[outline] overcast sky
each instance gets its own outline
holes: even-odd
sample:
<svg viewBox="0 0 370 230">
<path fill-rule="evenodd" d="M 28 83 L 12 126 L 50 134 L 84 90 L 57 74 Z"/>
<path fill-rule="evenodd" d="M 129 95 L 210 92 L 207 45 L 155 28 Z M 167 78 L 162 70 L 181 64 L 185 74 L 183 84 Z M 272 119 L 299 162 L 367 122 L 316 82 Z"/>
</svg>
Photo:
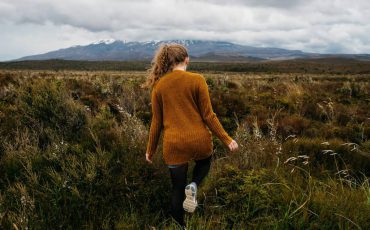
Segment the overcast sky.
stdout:
<svg viewBox="0 0 370 230">
<path fill-rule="evenodd" d="M 42 53 L 75 45 L 85 45 L 103 39 L 116 39 L 130 41 L 139 41 L 173 39 L 193 39 L 220 40 L 260 47 L 276 47 L 290 49 L 297 49 L 308 52 L 329 53 L 370 53 L 370 0 L 195 0 L 81 0 L 0 0 L 0 60 L 8 60 L 28 55 Z"/>
</svg>

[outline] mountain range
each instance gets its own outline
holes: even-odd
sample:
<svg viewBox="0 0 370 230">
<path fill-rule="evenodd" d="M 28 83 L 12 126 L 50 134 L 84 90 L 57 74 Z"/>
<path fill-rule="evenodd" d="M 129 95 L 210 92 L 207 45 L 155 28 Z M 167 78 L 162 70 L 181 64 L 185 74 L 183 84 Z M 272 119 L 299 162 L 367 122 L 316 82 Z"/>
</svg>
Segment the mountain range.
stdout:
<svg viewBox="0 0 370 230">
<path fill-rule="evenodd" d="M 291 50 L 279 48 L 267 47 L 257 47 L 242 45 L 224 41 L 194 40 L 177 40 L 147 41 L 143 42 L 133 41 L 128 42 L 120 40 L 106 39 L 86 45 L 78 45 L 67 48 L 60 49 L 41 54 L 22 57 L 11 61 L 36 60 L 61 59 L 66 60 L 103 60 L 142 61 L 148 61 L 152 59 L 155 51 L 161 43 L 180 43 L 187 47 L 190 57 L 194 61 L 217 62 L 255 62 L 267 60 L 285 60 L 307 58 L 340 57 L 364 60 L 370 60 L 370 54 L 330 54 L 310 53 L 297 50 Z"/>
</svg>

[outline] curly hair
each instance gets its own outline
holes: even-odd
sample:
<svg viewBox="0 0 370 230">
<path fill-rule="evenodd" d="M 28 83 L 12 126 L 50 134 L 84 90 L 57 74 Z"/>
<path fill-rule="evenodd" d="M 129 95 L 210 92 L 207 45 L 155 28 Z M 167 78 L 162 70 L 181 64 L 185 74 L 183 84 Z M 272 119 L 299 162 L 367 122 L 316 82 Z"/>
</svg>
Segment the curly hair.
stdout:
<svg viewBox="0 0 370 230">
<path fill-rule="evenodd" d="M 171 72 L 174 66 L 184 61 L 188 57 L 188 53 L 186 47 L 180 44 L 176 43 L 162 43 L 156 51 L 151 63 L 151 67 L 147 70 L 148 74 L 146 81 L 140 86 L 143 88 L 148 88 L 152 89 L 156 81 L 160 79 L 164 75 L 169 72 Z"/>
</svg>

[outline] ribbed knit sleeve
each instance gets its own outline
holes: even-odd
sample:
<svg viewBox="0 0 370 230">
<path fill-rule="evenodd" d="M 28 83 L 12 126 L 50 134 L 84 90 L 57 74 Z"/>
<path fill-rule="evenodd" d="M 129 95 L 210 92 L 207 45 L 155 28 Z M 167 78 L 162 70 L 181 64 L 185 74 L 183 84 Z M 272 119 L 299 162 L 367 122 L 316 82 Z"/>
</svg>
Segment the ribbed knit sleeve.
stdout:
<svg viewBox="0 0 370 230">
<path fill-rule="evenodd" d="M 206 84 L 206 79 L 202 75 L 198 85 L 198 99 L 200 112 L 202 117 L 204 121 L 212 132 L 214 134 L 227 146 L 231 143 L 233 139 L 229 136 L 222 126 L 213 110 L 211 102 L 207 82 Z"/>
<path fill-rule="evenodd" d="M 157 93 L 155 88 L 154 87 L 151 93 L 151 100 L 152 116 L 150 129 L 149 134 L 149 140 L 148 140 L 146 153 L 148 153 L 151 157 L 156 151 L 161 132 L 163 125 L 163 116 L 161 104 L 161 100 L 158 94 Z"/>
</svg>

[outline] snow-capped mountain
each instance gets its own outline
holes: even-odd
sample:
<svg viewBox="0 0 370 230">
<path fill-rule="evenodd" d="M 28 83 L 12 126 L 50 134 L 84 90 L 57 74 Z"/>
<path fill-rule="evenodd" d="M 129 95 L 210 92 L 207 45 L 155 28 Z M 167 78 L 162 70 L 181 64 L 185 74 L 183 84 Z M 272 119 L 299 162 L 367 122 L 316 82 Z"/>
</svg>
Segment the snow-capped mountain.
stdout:
<svg viewBox="0 0 370 230">
<path fill-rule="evenodd" d="M 107 45 L 112 43 L 116 41 L 115 39 L 103 39 L 105 40 L 101 40 L 93 43 L 91 44 L 107 44 Z"/>
<path fill-rule="evenodd" d="M 186 46 L 192 59 L 194 60 L 205 61 L 256 61 L 268 59 L 268 60 L 285 59 L 306 58 L 319 57 L 323 56 L 322 54 L 306 53 L 299 50 L 290 50 L 278 48 L 269 48 L 248 46 L 222 41 L 194 40 L 158 40 L 138 42 L 139 41 L 125 41 L 110 39 L 105 39 L 84 46 L 79 45 L 53 51 L 42 54 L 27 56 L 15 60 L 39 60 L 54 59 L 77 60 L 124 60 L 128 61 L 133 60 L 151 60 L 157 47 L 162 43 L 179 43 Z"/>
</svg>

